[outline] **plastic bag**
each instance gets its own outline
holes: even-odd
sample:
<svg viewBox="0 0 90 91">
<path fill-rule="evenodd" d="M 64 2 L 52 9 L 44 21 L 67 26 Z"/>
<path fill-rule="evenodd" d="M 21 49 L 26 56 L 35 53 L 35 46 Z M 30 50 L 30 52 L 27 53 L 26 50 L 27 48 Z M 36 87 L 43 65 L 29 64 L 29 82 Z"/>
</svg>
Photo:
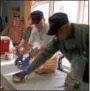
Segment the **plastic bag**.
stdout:
<svg viewBox="0 0 90 91">
<path fill-rule="evenodd" d="M 87 62 L 87 58 L 82 56 L 77 56 L 73 58 L 71 64 L 71 71 L 67 76 L 65 81 L 65 85 L 69 87 L 70 88 L 74 89 L 75 87 L 79 88 L 82 81 L 83 76 L 86 62 Z"/>
</svg>

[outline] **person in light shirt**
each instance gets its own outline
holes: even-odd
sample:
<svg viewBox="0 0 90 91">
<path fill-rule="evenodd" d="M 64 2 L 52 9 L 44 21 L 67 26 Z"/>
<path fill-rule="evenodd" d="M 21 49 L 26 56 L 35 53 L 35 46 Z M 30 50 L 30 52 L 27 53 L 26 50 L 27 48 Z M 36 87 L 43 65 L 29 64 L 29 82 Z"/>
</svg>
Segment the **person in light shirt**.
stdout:
<svg viewBox="0 0 90 91">
<path fill-rule="evenodd" d="M 47 23 L 45 21 L 44 16 L 42 11 L 36 10 L 38 11 L 34 11 L 30 14 L 31 24 L 36 28 L 33 28 L 30 36 L 28 40 L 28 43 L 25 47 L 23 53 L 22 51 L 23 54 L 27 53 L 31 48 L 32 50 L 33 45 L 35 48 L 35 46 L 42 50 L 45 46 L 46 48 L 46 46 L 53 38 L 54 37 L 47 34 L 49 27 Z"/>
</svg>

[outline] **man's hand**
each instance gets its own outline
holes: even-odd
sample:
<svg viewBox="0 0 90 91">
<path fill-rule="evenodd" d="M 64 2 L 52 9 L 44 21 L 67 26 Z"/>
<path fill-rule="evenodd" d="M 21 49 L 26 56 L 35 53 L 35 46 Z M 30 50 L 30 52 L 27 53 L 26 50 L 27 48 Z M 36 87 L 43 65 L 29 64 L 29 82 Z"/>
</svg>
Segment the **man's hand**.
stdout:
<svg viewBox="0 0 90 91">
<path fill-rule="evenodd" d="M 37 50 L 32 56 L 31 54 L 31 58 L 33 58 L 39 54 L 43 49 L 42 47 L 41 49 Z"/>
<path fill-rule="evenodd" d="M 11 47 L 10 53 L 16 54 L 16 48 L 14 46 L 12 49 Z"/>
<path fill-rule="evenodd" d="M 18 46 L 19 47 L 24 46 L 25 42 L 25 40 L 23 38 Z"/>
<path fill-rule="evenodd" d="M 20 53 L 22 54 L 26 54 L 31 50 L 32 46 L 31 44 L 27 44 L 24 46 L 24 50 Z"/>
</svg>

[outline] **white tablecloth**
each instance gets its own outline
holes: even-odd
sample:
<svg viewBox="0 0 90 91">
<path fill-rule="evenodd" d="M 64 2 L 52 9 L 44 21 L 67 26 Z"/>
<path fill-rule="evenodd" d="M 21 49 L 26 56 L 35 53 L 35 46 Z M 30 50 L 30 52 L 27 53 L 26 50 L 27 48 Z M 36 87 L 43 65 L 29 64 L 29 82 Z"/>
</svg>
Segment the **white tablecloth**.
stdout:
<svg viewBox="0 0 90 91">
<path fill-rule="evenodd" d="M 66 73 L 59 71 L 58 71 L 54 74 L 42 75 L 38 75 L 34 73 L 33 73 L 26 77 L 26 79 L 25 83 L 16 84 L 12 82 L 12 75 L 17 72 L 20 71 L 19 69 L 14 66 L 14 60 L 16 59 L 14 59 L 10 61 L 2 60 L 1 61 L 1 83 L 3 87 L 7 90 L 65 90 L 64 84 L 66 75 L 67 75 Z M 83 83 L 81 87 L 82 91 L 83 90 L 85 89 L 86 91 L 88 88 L 88 84 L 84 83 Z"/>
</svg>

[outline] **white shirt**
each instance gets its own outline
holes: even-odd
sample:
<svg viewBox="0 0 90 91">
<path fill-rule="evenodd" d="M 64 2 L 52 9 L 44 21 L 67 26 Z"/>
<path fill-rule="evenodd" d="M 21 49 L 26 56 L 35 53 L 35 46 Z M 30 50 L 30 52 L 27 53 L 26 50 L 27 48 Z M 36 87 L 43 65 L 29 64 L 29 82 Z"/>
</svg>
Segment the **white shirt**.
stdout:
<svg viewBox="0 0 90 91">
<path fill-rule="evenodd" d="M 47 33 L 49 28 L 47 24 L 44 29 L 40 31 L 36 29 L 32 30 L 31 35 L 28 42 L 29 44 L 38 45 L 41 47 L 44 47 L 42 48 L 46 47 L 47 44 L 52 40 L 53 36 L 49 36 Z"/>
</svg>

